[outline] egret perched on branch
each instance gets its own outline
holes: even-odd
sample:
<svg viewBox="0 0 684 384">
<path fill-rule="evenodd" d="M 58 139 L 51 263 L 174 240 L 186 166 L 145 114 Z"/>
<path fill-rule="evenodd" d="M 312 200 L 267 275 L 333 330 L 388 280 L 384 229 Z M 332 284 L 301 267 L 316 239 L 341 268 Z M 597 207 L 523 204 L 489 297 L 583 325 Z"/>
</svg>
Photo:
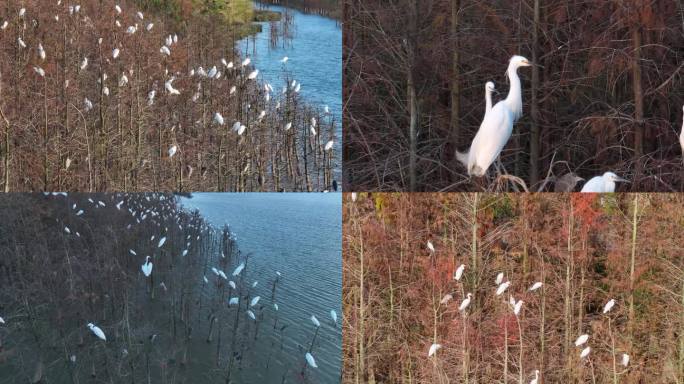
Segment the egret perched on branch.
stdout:
<svg viewBox="0 0 684 384">
<path fill-rule="evenodd" d="M 498 272 L 495 282 L 498 286 L 499 285 L 503 282 L 504 275 L 503 272 L 500 272 L 499 274 Z"/>
<path fill-rule="evenodd" d="M 607 314 L 613 307 L 615 305 L 615 301 L 614 299 L 610 299 L 605 305 L 603 309 L 603 314 Z"/>
<path fill-rule="evenodd" d="M 435 252 L 435 248 L 432 242 L 430 241 L 432 240 L 428 240 L 427 245 L 427 247 L 431 253 L 434 253 Z"/>
<path fill-rule="evenodd" d="M 106 341 L 106 337 L 104 333 L 100 328 L 96 326 L 92 323 L 88 323 L 88 328 L 99 338 L 104 341 Z"/>
<path fill-rule="evenodd" d="M 510 281 L 507 281 L 499 285 L 496 291 L 496 295 L 499 296 L 504 293 L 511 283 Z"/>
<path fill-rule="evenodd" d="M 175 77 L 172 77 L 172 78 L 166 81 L 165 84 L 165 88 L 169 94 L 174 95 L 180 95 L 180 91 L 176 89 L 172 86 L 173 81 L 175 81 Z"/>
<path fill-rule="evenodd" d="M 538 377 L 540 372 L 539 370 L 535 370 L 535 377 L 534 379 L 530 381 L 530 384 L 538 384 Z"/>
<path fill-rule="evenodd" d="M 312 357 L 311 353 L 307 352 L 305 356 L 308 365 L 314 368 L 318 368 L 318 367 L 313 356 Z"/>
<path fill-rule="evenodd" d="M 467 153 L 457 153 L 458 160 L 467 166 L 468 175 L 483 176 L 489 167 L 496 159 L 512 134 L 513 125 L 522 116 L 522 98 L 521 83 L 517 73 L 518 68 L 532 65 L 527 59 L 521 56 L 513 56 L 510 60 L 507 72 L 510 82 L 510 89 L 506 99 L 499 101 L 485 117 Z"/>
<path fill-rule="evenodd" d="M 331 140 L 327 142 L 325 146 L 325 151 L 328 151 L 332 149 L 334 145 L 334 144 L 333 140 Z"/>
<path fill-rule="evenodd" d="M 586 193 L 611 193 L 615 191 L 615 182 L 629 182 L 628 180 L 618 177 L 615 173 L 611 172 L 605 172 L 602 176 L 598 176 L 594 177 L 587 182 L 582 188 L 581 192 Z"/>
<path fill-rule="evenodd" d="M 590 354 L 591 350 L 591 348 L 592 347 L 588 346 L 582 350 L 580 354 L 580 358 L 582 359 L 586 357 Z"/>
<path fill-rule="evenodd" d="M 529 289 L 529 291 L 534 291 L 542 287 L 542 282 L 535 282 Z"/>
<path fill-rule="evenodd" d="M 430 357 L 436 353 L 438 349 L 439 350 L 442 347 L 441 344 L 432 344 L 429 349 L 428 356 L 429 357 Z"/>
<path fill-rule="evenodd" d="M 464 311 L 469 305 L 471 301 L 472 297 L 472 293 L 468 293 L 467 296 L 467 298 L 463 300 L 459 307 L 459 311 Z"/>
<path fill-rule="evenodd" d="M 589 335 L 587 334 L 583 334 L 578 337 L 575 342 L 575 346 L 580 346 L 584 344 L 588 341 Z"/>
<path fill-rule="evenodd" d="M 459 281 L 461 278 L 464 271 L 465 265 L 463 264 L 461 264 L 456 270 L 454 274 L 454 280 Z"/>
<path fill-rule="evenodd" d="M 624 353 L 623 353 L 621 362 L 624 367 L 627 367 L 629 363 L 630 359 L 630 356 L 628 354 Z"/>
<path fill-rule="evenodd" d="M 146 258 L 146 262 L 141 267 L 142 271 L 146 277 L 149 277 L 151 274 L 153 266 L 153 263 L 150 262 L 150 256 L 147 256 Z"/>
</svg>

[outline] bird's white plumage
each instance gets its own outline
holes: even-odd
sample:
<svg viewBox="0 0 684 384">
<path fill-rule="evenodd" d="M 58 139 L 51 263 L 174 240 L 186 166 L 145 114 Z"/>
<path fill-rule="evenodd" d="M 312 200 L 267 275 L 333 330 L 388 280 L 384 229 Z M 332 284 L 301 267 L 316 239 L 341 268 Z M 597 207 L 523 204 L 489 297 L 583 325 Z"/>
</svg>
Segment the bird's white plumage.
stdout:
<svg viewBox="0 0 684 384">
<path fill-rule="evenodd" d="M 429 240 L 428 239 L 427 246 L 427 247 L 432 254 L 433 252 L 434 254 L 435 250 L 433 243 Z"/>
<path fill-rule="evenodd" d="M 621 361 L 621 364 L 625 367 L 627 367 L 628 366 L 630 361 L 630 357 L 628 354 L 624 353 L 623 353 Z"/>
<path fill-rule="evenodd" d="M 459 307 L 459 311 L 464 311 L 469 305 L 471 301 L 472 297 L 472 293 L 468 293 L 466 299 L 463 300 Z"/>
<path fill-rule="evenodd" d="M 582 188 L 580 192 L 587 193 L 610 193 L 615 192 L 616 182 L 624 182 L 628 181 L 619 177 L 615 173 L 611 172 L 607 172 L 602 175 L 591 178 Z"/>
<path fill-rule="evenodd" d="M 584 358 L 588 356 L 589 355 L 591 351 L 591 347 L 589 346 L 588 346 L 582 350 L 580 354 L 580 358 Z"/>
<path fill-rule="evenodd" d="M 463 265 L 462 263 L 456 270 L 454 274 L 454 280 L 459 281 L 461 278 L 463 274 L 465 267 L 464 263 Z"/>
<path fill-rule="evenodd" d="M 615 304 L 615 300 L 614 299 L 610 299 L 605 305 L 603 309 L 603 314 L 607 314 L 612 309 Z"/>
<path fill-rule="evenodd" d="M 584 344 L 588 341 L 589 337 L 589 335 L 587 334 L 583 334 L 578 337 L 575 342 L 575 346 L 580 346 Z"/>
<path fill-rule="evenodd" d="M 313 368 L 318 368 L 314 358 L 311 353 L 307 352 L 305 356 L 307 362 L 309 366 L 310 366 Z"/>
<path fill-rule="evenodd" d="M 432 344 L 429 349 L 428 356 L 429 357 L 433 356 L 437 351 L 438 350 L 442 347 L 441 344 L 435 344 L 437 343 L 433 344 Z"/>
<path fill-rule="evenodd" d="M 148 256 L 146 257 L 146 261 L 141 267 L 142 271 L 146 277 L 149 277 L 151 274 L 153 266 L 153 263 L 150 262 L 150 256 Z"/>
<path fill-rule="evenodd" d="M 321 324 L 320 323 L 316 317 L 314 316 L 316 315 L 312 315 L 310 318 L 311 322 L 315 325 L 313 326 L 320 327 Z"/>
<path fill-rule="evenodd" d="M 505 292 L 506 290 L 510 285 L 510 280 L 499 285 L 496 292 L 496 295 L 499 296 Z"/>
<path fill-rule="evenodd" d="M 507 98 L 497 103 L 492 108 L 485 116 L 467 154 L 458 153 L 458 159 L 466 164 L 469 175 L 483 176 L 489 167 L 496 159 L 508 141 L 512 133 L 514 123 L 522 115 L 522 95 L 520 79 L 517 74 L 517 68 L 531 65 L 527 59 L 521 56 L 514 56 L 510 59 L 507 74 L 511 82 Z"/>
<path fill-rule="evenodd" d="M 104 341 L 106 341 L 106 336 L 102 330 L 98 327 L 93 324 L 94 323 L 89 323 L 88 326 L 89 329 L 99 338 Z"/>
<path fill-rule="evenodd" d="M 543 283 L 541 282 L 535 282 L 529 289 L 529 291 L 534 291 L 542 287 Z"/>
<path fill-rule="evenodd" d="M 497 274 L 495 282 L 498 286 L 499 285 L 502 283 L 504 275 L 503 272 L 501 272 Z"/>
</svg>

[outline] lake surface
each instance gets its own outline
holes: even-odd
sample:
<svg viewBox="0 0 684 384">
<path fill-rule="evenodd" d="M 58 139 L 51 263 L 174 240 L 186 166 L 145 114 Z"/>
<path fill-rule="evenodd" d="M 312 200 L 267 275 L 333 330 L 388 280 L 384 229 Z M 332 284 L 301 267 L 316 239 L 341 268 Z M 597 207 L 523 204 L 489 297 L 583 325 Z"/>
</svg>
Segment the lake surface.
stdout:
<svg viewBox="0 0 684 384">
<path fill-rule="evenodd" d="M 339 127 L 338 142 L 341 135 L 342 103 L 342 31 L 340 25 L 335 20 L 317 15 L 303 13 L 295 9 L 255 3 L 255 7 L 283 13 L 288 12 L 293 16 L 294 32 L 292 39 L 287 40 L 284 46 L 281 40 L 277 47 L 270 47 L 270 24 L 262 21 L 262 33 L 239 42 L 240 52 L 244 55 L 249 55 L 265 80 L 273 85 L 276 90 L 283 89 L 285 70 L 301 84 L 301 94 L 306 101 L 320 105 L 328 105 Z M 290 59 L 284 66 L 280 61 L 285 55 Z"/>
<path fill-rule="evenodd" d="M 246 365 L 233 378 L 235 383 L 326 383 L 340 382 L 341 364 L 342 263 L 341 250 L 341 194 L 294 193 L 290 194 L 264 193 L 232 194 L 198 193 L 191 198 L 181 198 L 180 203 L 187 209 L 198 209 L 202 216 L 217 229 L 227 223 L 235 236 L 242 255 L 250 254 L 244 278 L 246 282 L 260 282 L 250 292 L 251 296 L 261 295 L 260 304 L 264 306 L 258 340 L 241 359 Z M 305 363 L 304 356 L 310 346 L 316 329 L 309 318 L 314 314 L 321 324 L 312 352 L 319 369 L 306 368 L 306 376 L 300 375 Z M 278 281 L 275 299 L 279 307 L 278 312 L 273 309 L 271 290 L 277 271 L 282 274 Z M 282 337 L 271 328 L 277 315 L 278 326 L 287 325 Z M 338 326 L 332 323 L 330 313 L 331 308 L 338 313 Z M 231 272 L 238 262 L 233 262 L 226 272 Z M 263 362 L 268 359 L 268 369 Z"/>
</svg>

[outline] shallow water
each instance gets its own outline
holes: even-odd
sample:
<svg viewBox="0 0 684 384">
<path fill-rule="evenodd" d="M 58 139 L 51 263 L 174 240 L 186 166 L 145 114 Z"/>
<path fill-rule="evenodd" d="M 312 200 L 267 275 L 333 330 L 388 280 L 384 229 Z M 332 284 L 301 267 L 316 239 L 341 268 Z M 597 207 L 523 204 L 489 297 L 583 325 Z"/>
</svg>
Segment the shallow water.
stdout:
<svg viewBox="0 0 684 384">
<path fill-rule="evenodd" d="M 306 101 L 320 105 L 328 105 L 341 133 L 342 100 L 342 33 L 340 25 L 335 20 L 312 14 L 306 14 L 290 8 L 255 3 L 255 7 L 263 8 L 281 13 L 288 12 L 293 16 L 294 32 L 293 38 L 288 40 L 283 47 L 283 41 L 276 47 L 270 47 L 270 26 L 268 22 L 262 22 L 262 32 L 253 37 L 240 41 L 239 46 L 241 52 L 250 56 L 255 66 L 266 81 L 272 84 L 278 92 L 285 84 L 283 75 L 285 70 L 302 85 L 300 93 Z M 284 66 L 280 61 L 285 56 L 290 58 Z"/>
<path fill-rule="evenodd" d="M 259 282 L 249 293 L 251 297 L 262 296 L 259 305 L 264 307 L 259 311 L 264 317 L 260 321 L 257 339 L 242 357 L 242 368 L 231 376 L 235 383 L 338 383 L 340 379 L 341 361 L 341 300 L 342 278 L 341 239 L 341 194 L 277 194 L 273 193 L 227 194 L 197 193 L 191 198 L 181 198 L 181 204 L 187 209 L 197 209 L 215 228 L 227 223 L 236 237 L 238 246 L 243 256 L 249 253 L 249 261 L 244 273 L 245 283 Z M 310 345 L 316 329 L 309 318 L 313 313 L 321 324 L 312 353 L 319 368 L 315 369 L 308 367 L 302 376 L 302 371 L 306 363 L 304 356 Z M 212 353 L 202 341 L 194 348 L 200 355 Z M 270 293 L 277 271 L 281 273 L 274 300 Z M 282 345 L 279 331 L 272 329 L 277 315 L 278 327 L 288 325 L 282 334 Z M 338 313 L 338 326 L 334 326 L 329 315 L 332 308 Z M 232 262 L 225 272 L 231 272 L 238 262 Z M 273 309 L 273 301 L 278 303 L 279 311 Z"/>
</svg>

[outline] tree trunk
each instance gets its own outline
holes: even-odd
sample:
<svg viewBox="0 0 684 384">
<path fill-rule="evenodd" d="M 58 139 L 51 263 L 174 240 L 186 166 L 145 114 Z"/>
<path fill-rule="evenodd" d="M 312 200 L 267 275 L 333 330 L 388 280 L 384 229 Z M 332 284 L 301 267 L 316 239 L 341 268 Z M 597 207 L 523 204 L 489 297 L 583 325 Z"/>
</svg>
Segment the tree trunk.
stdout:
<svg viewBox="0 0 684 384">
<path fill-rule="evenodd" d="M 539 88 L 539 68 L 536 64 L 539 59 L 539 42 L 540 4 L 541 0 L 534 0 L 534 23 L 532 33 L 532 60 L 535 65 L 532 68 L 531 101 L 531 115 L 530 152 L 530 187 L 533 189 L 539 180 L 539 176 L 540 138 L 539 115 L 539 108 L 537 95 Z"/>
<path fill-rule="evenodd" d="M 452 55 L 451 97 L 451 132 L 452 142 L 454 149 L 458 149 L 460 134 L 460 126 L 459 122 L 460 114 L 460 94 L 459 79 L 460 75 L 459 66 L 460 58 L 458 33 L 459 27 L 459 22 L 460 0 L 451 0 L 451 16 L 452 20 L 451 25 Z"/>
</svg>

